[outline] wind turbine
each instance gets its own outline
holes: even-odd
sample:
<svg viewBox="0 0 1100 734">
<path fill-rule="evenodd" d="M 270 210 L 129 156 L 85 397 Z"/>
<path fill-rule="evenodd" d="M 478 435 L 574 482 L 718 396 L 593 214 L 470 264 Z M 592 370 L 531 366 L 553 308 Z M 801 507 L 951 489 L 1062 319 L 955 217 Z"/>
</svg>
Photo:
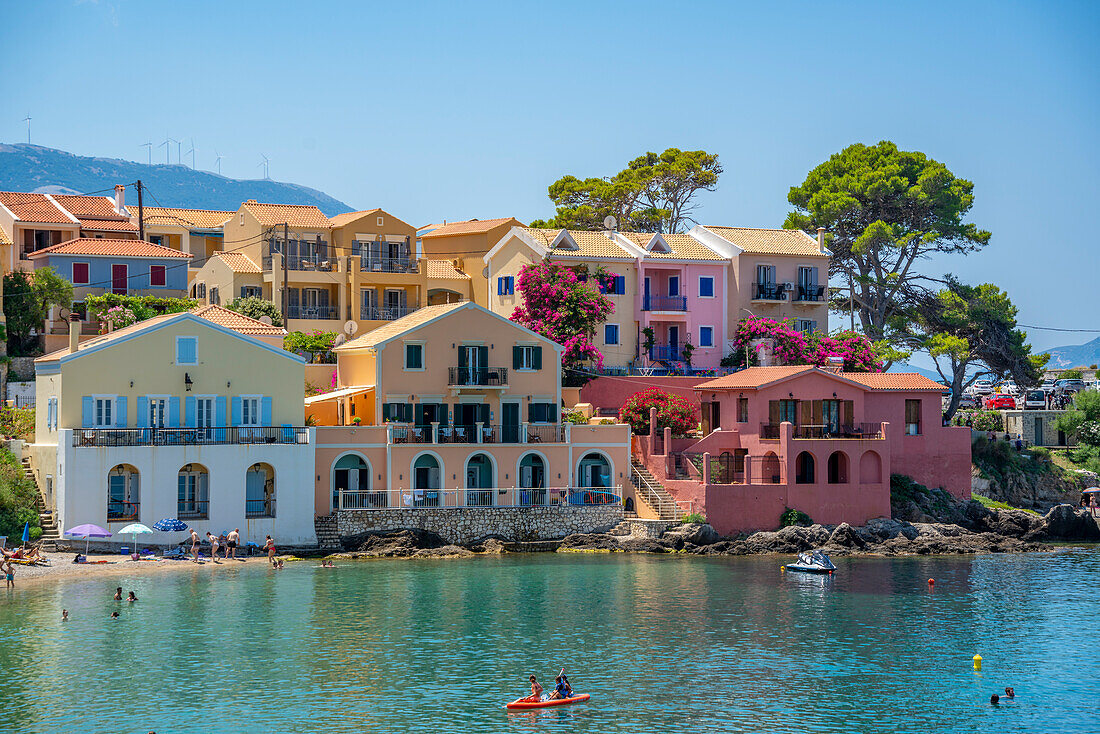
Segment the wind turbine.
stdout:
<svg viewBox="0 0 1100 734">
<path fill-rule="evenodd" d="M 267 156 L 261 153 L 261 157 L 263 158 L 263 162 L 257 167 L 263 167 L 264 171 L 264 179 L 267 180 L 269 179 L 269 160 Z"/>
<path fill-rule="evenodd" d="M 166 151 L 166 165 L 170 164 L 170 149 L 169 145 L 172 138 L 165 138 L 167 139 L 156 147 L 165 147 Z"/>
<path fill-rule="evenodd" d="M 192 168 L 194 171 L 195 165 L 195 151 L 194 142 L 193 138 L 190 138 L 190 143 L 191 147 L 188 153 L 192 158 Z"/>
<path fill-rule="evenodd" d="M 177 143 L 177 163 L 182 165 L 181 150 L 181 141 L 177 140 L 173 141 Z"/>
<path fill-rule="evenodd" d="M 31 128 L 30 123 L 32 118 L 28 112 L 26 117 L 22 120 L 27 123 L 27 141 L 29 145 L 31 142 Z"/>
<path fill-rule="evenodd" d="M 221 176 L 221 161 L 223 157 L 215 150 L 216 155 L 216 159 L 215 164 L 217 169 L 217 173 Z"/>
<path fill-rule="evenodd" d="M 151 149 L 154 143 L 148 142 L 143 144 L 142 143 L 142 147 L 147 147 L 148 158 L 148 162 L 151 166 Z"/>
</svg>

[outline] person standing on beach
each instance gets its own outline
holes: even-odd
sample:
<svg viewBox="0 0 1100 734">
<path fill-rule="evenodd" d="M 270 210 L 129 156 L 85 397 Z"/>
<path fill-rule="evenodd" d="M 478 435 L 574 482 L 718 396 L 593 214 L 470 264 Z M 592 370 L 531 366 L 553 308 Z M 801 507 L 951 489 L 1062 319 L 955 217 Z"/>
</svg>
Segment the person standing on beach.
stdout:
<svg viewBox="0 0 1100 734">
<path fill-rule="evenodd" d="M 217 555 L 219 545 L 218 538 L 207 531 L 206 535 L 207 539 L 211 546 L 211 558 L 214 563 L 219 563 Z"/>
<path fill-rule="evenodd" d="M 275 566 L 275 545 L 271 536 L 267 534 L 265 544 L 263 548 L 267 553 L 269 561 Z"/>
<path fill-rule="evenodd" d="M 199 537 L 196 531 L 192 527 L 190 536 L 191 538 L 191 552 L 194 562 L 199 563 L 198 551 Z"/>
<path fill-rule="evenodd" d="M 14 567 L 11 559 L 7 559 L 3 569 L 6 581 L 6 588 L 14 588 Z"/>
<path fill-rule="evenodd" d="M 227 537 L 227 541 L 226 558 L 232 557 L 235 561 L 236 557 L 236 549 L 239 542 L 239 529 L 235 529 L 229 533 Z"/>
</svg>

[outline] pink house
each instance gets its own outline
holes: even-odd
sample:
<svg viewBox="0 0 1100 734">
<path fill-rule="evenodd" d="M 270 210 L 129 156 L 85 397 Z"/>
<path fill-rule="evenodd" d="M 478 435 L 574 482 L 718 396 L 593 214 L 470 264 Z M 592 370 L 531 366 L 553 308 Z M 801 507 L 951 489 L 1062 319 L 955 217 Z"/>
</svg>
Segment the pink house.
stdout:
<svg viewBox="0 0 1100 734">
<path fill-rule="evenodd" d="M 941 426 L 941 385 L 913 373 L 845 373 L 808 366 L 754 367 L 695 386 L 702 408 L 703 438 L 698 440 L 655 435 L 638 437 L 636 450 L 643 462 L 684 509 L 702 512 L 720 533 L 776 528 L 786 507 L 806 512 L 815 522 L 861 524 L 873 518 L 890 515 L 890 474 L 904 474 L 927 486 L 943 488 L 959 499 L 970 498 L 970 429 Z"/>
</svg>

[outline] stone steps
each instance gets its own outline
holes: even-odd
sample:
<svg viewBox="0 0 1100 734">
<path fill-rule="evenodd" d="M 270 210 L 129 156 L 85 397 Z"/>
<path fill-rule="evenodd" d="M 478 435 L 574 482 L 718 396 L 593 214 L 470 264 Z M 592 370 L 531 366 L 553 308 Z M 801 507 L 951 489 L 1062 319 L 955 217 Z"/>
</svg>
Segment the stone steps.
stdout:
<svg viewBox="0 0 1100 734">
<path fill-rule="evenodd" d="M 682 513 L 674 498 L 668 492 L 644 466 L 637 458 L 631 455 L 631 480 L 636 489 L 636 495 L 663 521 L 673 521 L 678 520 Z"/>
<path fill-rule="evenodd" d="M 57 522 L 52 510 L 47 509 L 45 498 L 38 484 L 28 458 L 22 458 L 21 463 L 25 477 L 34 484 L 36 492 L 35 501 L 35 509 L 39 516 L 40 525 L 43 531 L 40 542 L 54 544 L 61 539 L 60 533 Z"/>
<path fill-rule="evenodd" d="M 315 516 L 315 533 L 317 538 L 318 546 L 321 550 L 341 550 L 340 536 L 337 524 L 337 519 L 335 515 Z"/>
</svg>

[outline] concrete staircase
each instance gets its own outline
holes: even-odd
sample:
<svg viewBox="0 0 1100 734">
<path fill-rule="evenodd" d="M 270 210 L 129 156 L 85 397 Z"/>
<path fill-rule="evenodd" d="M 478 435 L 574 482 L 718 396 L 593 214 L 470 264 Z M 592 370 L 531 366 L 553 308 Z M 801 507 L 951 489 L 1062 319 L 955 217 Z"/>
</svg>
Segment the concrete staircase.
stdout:
<svg viewBox="0 0 1100 734">
<path fill-rule="evenodd" d="M 318 546 L 321 550 L 336 551 L 341 549 L 340 536 L 337 525 L 337 519 L 335 515 L 315 516 L 315 532 L 318 542 Z"/>
<path fill-rule="evenodd" d="M 631 456 L 631 481 L 635 488 L 637 496 L 649 506 L 661 521 L 674 521 L 679 519 L 682 514 L 678 504 L 668 492 L 636 458 Z"/>
<path fill-rule="evenodd" d="M 52 511 L 47 507 L 45 498 L 37 482 L 28 458 L 23 458 L 21 462 L 25 477 L 34 484 L 36 489 L 35 506 L 43 532 L 40 541 L 47 547 L 54 546 L 61 539 L 56 519 Z"/>
</svg>

